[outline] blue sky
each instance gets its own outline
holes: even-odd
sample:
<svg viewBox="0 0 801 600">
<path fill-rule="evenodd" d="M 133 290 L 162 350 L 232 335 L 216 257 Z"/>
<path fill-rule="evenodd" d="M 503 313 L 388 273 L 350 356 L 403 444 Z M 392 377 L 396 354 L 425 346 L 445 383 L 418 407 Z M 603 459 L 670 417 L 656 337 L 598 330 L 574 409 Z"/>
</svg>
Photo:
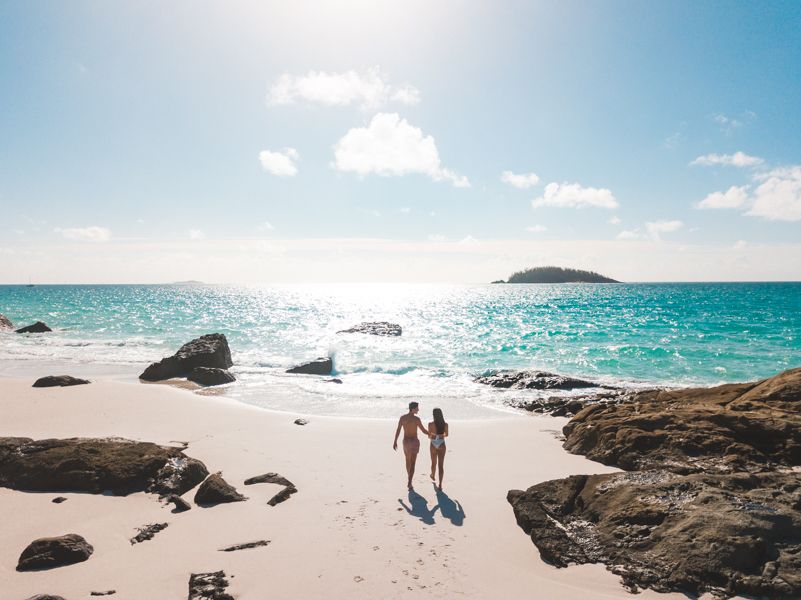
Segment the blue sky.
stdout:
<svg viewBox="0 0 801 600">
<path fill-rule="evenodd" d="M 335 2 L 327 3 L 98 2 L 0 2 L 0 207 L 0 281 L 104 282 L 197 279 L 256 282 L 322 280 L 486 281 L 521 267 L 543 263 L 592 268 L 627 280 L 797 279 L 801 277 L 801 9 L 799 2 Z"/>
</svg>

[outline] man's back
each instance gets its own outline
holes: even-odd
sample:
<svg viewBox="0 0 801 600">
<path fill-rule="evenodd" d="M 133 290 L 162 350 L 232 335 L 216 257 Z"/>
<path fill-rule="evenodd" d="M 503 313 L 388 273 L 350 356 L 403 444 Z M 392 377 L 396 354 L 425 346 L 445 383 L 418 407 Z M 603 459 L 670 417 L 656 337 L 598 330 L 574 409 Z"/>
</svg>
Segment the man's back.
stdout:
<svg viewBox="0 0 801 600">
<path fill-rule="evenodd" d="M 410 414 L 406 414 L 399 418 L 404 432 L 404 438 L 417 438 L 417 433 L 418 427 L 422 427 L 422 424 L 419 418 L 415 415 Z"/>
</svg>

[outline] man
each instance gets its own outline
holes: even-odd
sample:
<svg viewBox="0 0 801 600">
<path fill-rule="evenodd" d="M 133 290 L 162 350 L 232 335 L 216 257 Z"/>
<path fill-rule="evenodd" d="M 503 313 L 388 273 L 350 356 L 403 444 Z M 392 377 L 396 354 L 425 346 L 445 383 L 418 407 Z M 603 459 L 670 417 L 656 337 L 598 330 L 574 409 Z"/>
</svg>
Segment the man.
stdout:
<svg viewBox="0 0 801 600">
<path fill-rule="evenodd" d="M 397 450 L 397 440 L 402 428 L 404 432 L 403 447 L 408 477 L 408 489 L 413 491 L 413 486 L 412 481 L 415 469 L 416 460 L 420 447 L 420 442 L 417 436 L 417 430 L 418 428 L 428 437 L 428 432 L 417 415 L 419 411 L 419 406 L 417 402 L 409 402 L 409 413 L 400 417 L 394 439 L 393 446 L 393 450 Z"/>
</svg>

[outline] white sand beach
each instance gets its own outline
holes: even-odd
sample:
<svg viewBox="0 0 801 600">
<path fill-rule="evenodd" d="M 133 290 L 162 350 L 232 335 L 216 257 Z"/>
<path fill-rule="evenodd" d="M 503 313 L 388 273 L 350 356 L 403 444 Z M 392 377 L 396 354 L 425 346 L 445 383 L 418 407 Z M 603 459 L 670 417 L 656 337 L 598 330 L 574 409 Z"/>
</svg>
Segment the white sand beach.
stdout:
<svg viewBox="0 0 801 600">
<path fill-rule="evenodd" d="M 0 384 L 0 435 L 33 437 L 119 437 L 168 444 L 188 442 L 187 454 L 204 462 L 211 472 L 218 471 L 250 500 L 175 514 L 154 495 L 139 493 L 124 497 L 83 494 L 27 493 L 0 488 L 0 506 L 4 519 L 0 563 L 3 598 L 20 599 L 42 593 L 59 594 L 68 600 L 88 597 L 91 591 L 116 590 L 116 599 L 165 599 L 186 597 L 189 574 L 223 569 L 230 578 L 230 593 L 241 600 L 268 598 L 503 598 L 628 598 L 617 577 L 598 564 L 558 569 L 544 563 L 533 544 L 517 525 L 505 497 L 508 490 L 575 473 L 599 473 L 613 470 L 564 451 L 556 437 L 565 421 L 559 418 L 520 416 L 484 421 L 451 422 L 443 495 L 437 495 L 429 479 L 425 443 L 414 482 L 420 497 L 410 506 L 402 456 L 390 448 L 396 422 L 309 416 L 306 427 L 292 423 L 298 415 L 267 411 L 217 396 L 202 395 L 167 385 L 132 384 L 103 380 L 76 387 L 33 389 L 31 379 L 1 379 Z M 21 573 L 14 571 L 20 553 L 32 539 L 69 533 L 82 534 L 96 549 L 88 561 L 51 570 Z M 292 480 L 300 492 L 273 508 L 265 503 L 280 488 L 272 484 L 243 486 L 244 479 L 273 470 Z M 128 542 L 140 526 L 159 522 L 170 524 L 152 540 L 135 545 Z M 229 545 L 267 539 L 269 546 L 234 552 L 219 552 Z M 674 596 L 644 591 L 641 598 Z M 59 505 L 50 501 L 58 494 L 69 499 Z M 194 489 L 183 497 L 192 502 Z M 422 406 L 422 416 L 433 407 Z"/>
</svg>

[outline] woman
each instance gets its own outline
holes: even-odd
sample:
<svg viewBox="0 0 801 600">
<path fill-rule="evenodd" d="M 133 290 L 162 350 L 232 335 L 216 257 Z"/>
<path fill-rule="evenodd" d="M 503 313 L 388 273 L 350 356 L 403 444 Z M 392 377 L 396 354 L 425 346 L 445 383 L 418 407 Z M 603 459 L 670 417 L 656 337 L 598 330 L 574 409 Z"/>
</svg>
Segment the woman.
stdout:
<svg viewBox="0 0 801 600">
<path fill-rule="evenodd" d="M 444 471 L 444 461 L 446 450 L 445 439 L 448 435 L 448 425 L 444 420 L 442 409 L 436 408 L 433 411 L 433 421 L 429 423 L 428 428 L 430 441 L 431 465 L 431 472 L 430 476 L 433 483 L 435 479 L 435 470 L 438 465 L 439 485 L 439 489 L 442 490 L 442 482 Z"/>
</svg>

